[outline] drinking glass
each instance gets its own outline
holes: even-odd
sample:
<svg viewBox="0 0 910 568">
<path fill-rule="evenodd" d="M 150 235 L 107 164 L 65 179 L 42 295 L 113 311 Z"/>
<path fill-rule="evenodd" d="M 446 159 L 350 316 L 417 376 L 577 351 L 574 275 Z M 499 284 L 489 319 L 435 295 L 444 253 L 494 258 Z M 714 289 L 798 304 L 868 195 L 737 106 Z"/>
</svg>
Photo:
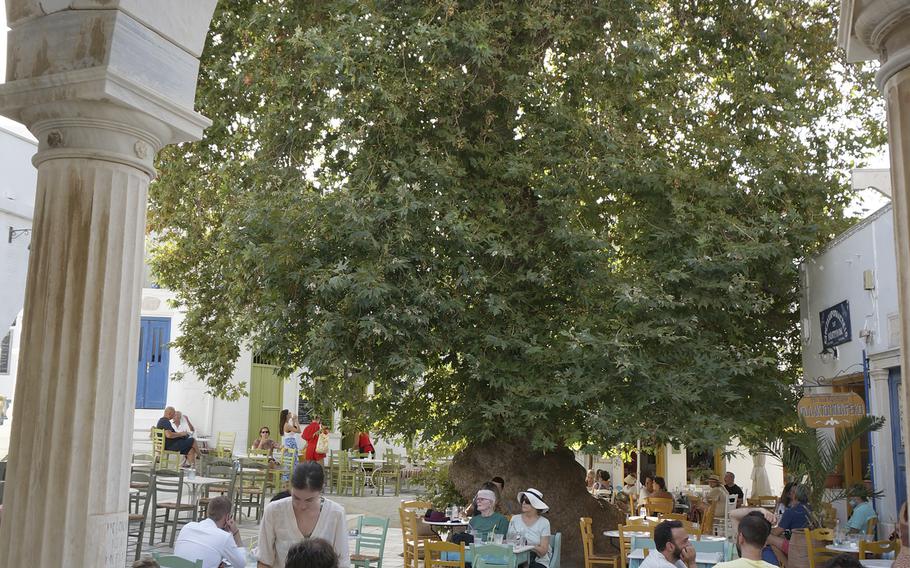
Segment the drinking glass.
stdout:
<svg viewBox="0 0 910 568">
<path fill-rule="evenodd" d="M 503 544 L 503 535 L 498 533 L 494 533 L 493 536 L 493 541 L 494 543 L 499 545 Z"/>
</svg>

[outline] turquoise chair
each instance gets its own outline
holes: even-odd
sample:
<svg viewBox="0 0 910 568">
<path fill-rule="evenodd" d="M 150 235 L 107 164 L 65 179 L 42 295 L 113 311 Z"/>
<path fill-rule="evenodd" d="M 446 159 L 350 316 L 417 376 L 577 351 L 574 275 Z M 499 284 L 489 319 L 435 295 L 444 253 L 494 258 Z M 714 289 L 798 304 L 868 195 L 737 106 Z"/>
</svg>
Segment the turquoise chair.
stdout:
<svg viewBox="0 0 910 568">
<path fill-rule="evenodd" d="M 558 532 L 551 536 L 551 558 L 549 564 L 549 568 L 560 568 L 561 544 L 561 533 Z"/>
<path fill-rule="evenodd" d="M 690 541 L 697 553 L 721 553 L 721 561 L 727 561 L 731 560 L 732 554 L 732 549 L 725 540 L 718 540 L 704 541 L 699 540 L 695 541 Z"/>
<path fill-rule="evenodd" d="M 633 551 L 641 549 L 647 549 L 651 553 L 656 552 L 656 545 L 653 538 L 640 537 L 632 536 L 630 548 Z M 638 568 L 643 560 L 629 559 L 627 561 L 628 568 Z"/>
<path fill-rule="evenodd" d="M 382 563 L 386 538 L 389 524 L 389 518 L 361 516 L 358 521 L 358 534 L 355 547 L 355 551 L 350 557 L 352 565 L 362 568 L 382 568 Z M 379 531 L 368 531 L 364 530 L 372 527 L 381 529 Z M 372 554 L 373 550 L 377 554 Z"/>
<path fill-rule="evenodd" d="M 201 559 L 196 561 L 190 561 L 176 556 L 168 555 L 160 555 L 157 553 L 153 553 L 153 556 L 158 563 L 163 568 L 202 568 L 203 562 Z"/>
<path fill-rule="evenodd" d="M 485 568 L 489 567 L 504 568 L 517 568 L 517 557 L 509 546 L 490 544 L 475 546 L 472 543 L 471 547 L 473 568 Z"/>
</svg>

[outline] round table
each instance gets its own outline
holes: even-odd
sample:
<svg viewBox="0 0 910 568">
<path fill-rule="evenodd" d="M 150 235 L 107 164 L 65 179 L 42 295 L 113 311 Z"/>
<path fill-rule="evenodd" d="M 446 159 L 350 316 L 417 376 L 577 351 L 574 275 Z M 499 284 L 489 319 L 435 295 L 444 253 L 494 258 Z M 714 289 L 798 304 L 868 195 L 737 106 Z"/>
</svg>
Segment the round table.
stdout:
<svg viewBox="0 0 910 568">
<path fill-rule="evenodd" d="M 425 519 L 421 519 L 423 523 L 431 527 L 431 530 L 444 541 L 448 540 L 448 533 L 455 528 L 463 528 L 469 526 L 469 521 L 465 519 L 442 521 L 429 521 Z M 446 533 L 444 538 L 440 533 L 440 531 Z"/>
</svg>

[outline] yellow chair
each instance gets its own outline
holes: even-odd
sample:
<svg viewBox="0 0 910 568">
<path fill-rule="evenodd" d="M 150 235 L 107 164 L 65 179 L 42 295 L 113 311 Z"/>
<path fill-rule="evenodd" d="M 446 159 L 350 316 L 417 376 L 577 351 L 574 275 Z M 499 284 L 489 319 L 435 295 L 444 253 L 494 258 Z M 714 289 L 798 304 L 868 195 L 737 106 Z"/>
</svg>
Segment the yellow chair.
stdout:
<svg viewBox="0 0 910 568">
<path fill-rule="evenodd" d="M 674 500 L 670 498 L 662 498 L 650 497 L 645 500 L 645 506 L 649 516 L 655 516 L 661 514 L 669 514 L 673 512 L 674 504 Z"/>
<path fill-rule="evenodd" d="M 715 506 L 711 503 L 707 503 L 705 511 L 701 520 L 700 527 L 699 536 L 714 535 L 714 524 Z"/>
<path fill-rule="evenodd" d="M 894 540 L 870 541 L 859 541 L 859 560 L 867 559 L 867 554 L 871 554 L 879 557 L 886 553 L 894 553 L 895 558 L 900 551 L 901 547 L 899 538 Z"/>
<path fill-rule="evenodd" d="M 165 449 L 165 444 L 166 438 L 164 429 L 152 428 L 151 430 L 153 449 L 153 458 L 156 463 L 156 469 L 170 469 L 174 470 L 178 469 L 181 463 L 181 455 L 179 452 Z"/>
<path fill-rule="evenodd" d="M 868 519 L 866 524 L 865 533 L 867 537 L 874 541 L 876 537 L 877 517 L 872 517 Z"/>
<path fill-rule="evenodd" d="M 669 520 L 674 520 L 684 522 L 684 523 L 689 522 L 685 514 L 679 513 L 666 513 L 660 515 L 660 521 Z"/>
<path fill-rule="evenodd" d="M 622 525 L 618 526 L 620 551 L 620 564 L 621 568 L 626 568 L 628 555 L 631 553 L 631 536 L 626 536 L 627 533 L 638 532 L 644 532 L 649 533 L 651 539 L 656 525 L 640 523 L 642 524 L 632 524 Z"/>
<path fill-rule="evenodd" d="M 457 544 L 441 541 L 427 541 L 424 546 L 424 568 L 465 568 L 465 548 L 464 543 Z M 447 553 L 454 553 L 458 554 L 458 560 L 453 560 L 443 559 L 451 556 Z"/>
<path fill-rule="evenodd" d="M 216 446 L 214 452 L 218 457 L 231 457 L 232 455 L 236 436 L 236 432 L 219 432 L 217 437 Z"/>
<path fill-rule="evenodd" d="M 821 568 L 828 560 L 840 554 L 826 549 L 827 544 L 834 542 L 834 530 L 827 528 L 819 528 L 812 530 L 805 529 L 807 551 L 807 555 L 809 563 L 809 568 Z"/>
<path fill-rule="evenodd" d="M 423 554 L 423 548 L 427 542 L 438 540 L 436 534 L 420 534 L 418 526 L 418 518 L 428 509 L 432 508 L 432 503 L 427 501 L 402 501 L 399 508 L 400 522 L 402 528 L 404 568 L 418 568 L 420 558 Z"/>
<path fill-rule="evenodd" d="M 596 565 L 607 565 L 616 568 L 616 557 L 597 556 L 594 552 L 594 538 L 592 526 L 592 519 L 589 517 L 580 517 L 580 527 L 582 539 L 585 568 L 592 568 Z"/>
</svg>

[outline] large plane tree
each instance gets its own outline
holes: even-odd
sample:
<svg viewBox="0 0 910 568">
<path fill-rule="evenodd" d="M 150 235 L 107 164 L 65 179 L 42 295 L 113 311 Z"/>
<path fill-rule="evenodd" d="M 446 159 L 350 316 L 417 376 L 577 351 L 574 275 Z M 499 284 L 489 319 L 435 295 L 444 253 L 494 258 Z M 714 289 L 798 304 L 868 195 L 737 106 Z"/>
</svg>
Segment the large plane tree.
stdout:
<svg viewBox="0 0 910 568">
<path fill-rule="evenodd" d="M 467 449 L 509 439 L 546 453 L 573 443 L 598 450 L 637 439 L 707 446 L 772 430 L 792 408 L 798 370 L 798 261 L 844 226 L 845 171 L 883 138 L 870 76 L 845 64 L 835 45 L 836 3 L 818 0 L 410 1 L 243 1 L 221 2 L 202 61 L 198 107 L 215 122 L 203 141 L 165 149 L 160 158 L 161 179 L 152 187 L 151 228 L 158 238 L 153 263 L 161 285 L 173 290 L 188 312 L 176 347 L 195 373 L 219 396 L 237 397 L 244 388 L 231 380 L 239 351 L 247 344 L 288 371 L 305 368 L 304 388 L 321 405 L 343 408 L 348 418 L 382 432 L 450 442 L 467 440 Z"/>
</svg>

